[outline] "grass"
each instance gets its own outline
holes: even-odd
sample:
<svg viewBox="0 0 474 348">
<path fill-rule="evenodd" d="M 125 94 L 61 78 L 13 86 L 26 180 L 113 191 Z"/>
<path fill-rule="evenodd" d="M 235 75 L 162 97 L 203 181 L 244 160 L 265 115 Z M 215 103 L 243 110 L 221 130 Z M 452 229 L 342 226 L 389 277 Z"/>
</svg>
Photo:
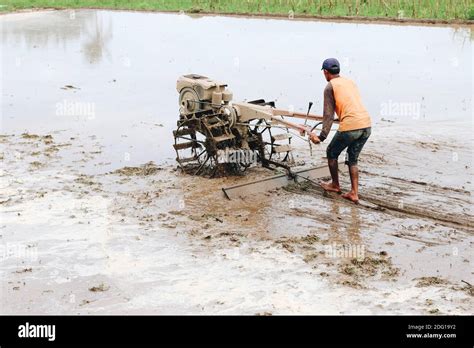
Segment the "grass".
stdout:
<svg viewBox="0 0 474 348">
<path fill-rule="evenodd" d="M 397 18 L 459 20 L 474 20 L 474 0 L 468 0 L 0 0 L 0 11 L 10 11 L 33 8 L 83 8 L 88 7 L 118 9 L 145 10 L 165 10 L 193 12 L 235 13 L 268 14 L 330 16 L 350 16 L 388 18 Z"/>
</svg>

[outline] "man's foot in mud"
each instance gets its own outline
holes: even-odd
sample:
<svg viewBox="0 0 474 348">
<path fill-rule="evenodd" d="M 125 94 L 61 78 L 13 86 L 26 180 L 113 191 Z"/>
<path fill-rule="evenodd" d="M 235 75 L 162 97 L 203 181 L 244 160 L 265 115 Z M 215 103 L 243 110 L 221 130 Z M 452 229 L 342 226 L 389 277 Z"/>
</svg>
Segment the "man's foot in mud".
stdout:
<svg viewBox="0 0 474 348">
<path fill-rule="evenodd" d="M 342 197 L 351 201 L 357 204 L 358 204 L 359 199 L 357 195 L 351 191 L 350 192 L 343 194 Z"/>
<path fill-rule="evenodd" d="M 320 186 L 326 191 L 334 192 L 339 193 L 341 193 L 341 190 L 339 186 L 334 184 L 335 183 L 329 182 L 320 182 Z"/>
</svg>

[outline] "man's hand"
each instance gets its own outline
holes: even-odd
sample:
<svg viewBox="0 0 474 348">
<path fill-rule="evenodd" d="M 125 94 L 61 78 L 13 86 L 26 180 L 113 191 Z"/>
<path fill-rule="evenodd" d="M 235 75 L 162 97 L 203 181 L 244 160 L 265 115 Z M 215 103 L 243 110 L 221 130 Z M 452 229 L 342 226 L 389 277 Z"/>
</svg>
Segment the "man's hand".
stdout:
<svg viewBox="0 0 474 348">
<path fill-rule="evenodd" d="M 320 142 L 320 140 L 318 136 L 312 133 L 310 133 L 309 138 L 314 144 L 319 144 Z"/>
</svg>

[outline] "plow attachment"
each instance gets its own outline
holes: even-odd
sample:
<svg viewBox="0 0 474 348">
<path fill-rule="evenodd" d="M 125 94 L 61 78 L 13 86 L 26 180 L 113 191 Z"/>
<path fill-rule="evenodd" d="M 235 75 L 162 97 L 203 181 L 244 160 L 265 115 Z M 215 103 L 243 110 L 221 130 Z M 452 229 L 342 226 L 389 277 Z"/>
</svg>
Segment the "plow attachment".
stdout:
<svg viewBox="0 0 474 348">
<path fill-rule="evenodd" d="M 286 186 L 292 183 L 302 182 L 306 180 L 315 181 L 330 176 L 329 170 L 327 165 L 323 165 L 310 168 L 278 175 L 251 182 L 241 184 L 221 189 L 227 199 L 241 198 L 263 192 L 268 191 Z"/>
</svg>

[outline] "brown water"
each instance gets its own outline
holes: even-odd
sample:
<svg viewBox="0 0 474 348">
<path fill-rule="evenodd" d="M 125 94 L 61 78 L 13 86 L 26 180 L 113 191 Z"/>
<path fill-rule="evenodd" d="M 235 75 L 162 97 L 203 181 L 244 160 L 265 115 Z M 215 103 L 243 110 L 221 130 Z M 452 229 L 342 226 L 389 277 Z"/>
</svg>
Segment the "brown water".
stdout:
<svg viewBox="0 0 474 348">
<path fill-rule="evenodd" d="M 271 19 L 256 19 L 213 16 L 207 17 L 170 14 L 82 10 L 78 11 L 54 11 L 0 15 L 2 35 L 0 46 L 2 61 L 2 133 L 27 131 L 43 133 L 55 130 L 67 130 L 67 134 L 79 137 L 97 136 L 105 148 L 100 160 L 111 163 L 111 167 L 143 163 L 150 160 L 161 163 L 174 161 L 171 134 L 177 118 L 177 95 L 175 84 L 177 77 L 186 73 L 199 73 L 227 82 L 236 100 L 263 98 L 276 101 L 279 107 L 305 110 L 309 100 L 315 102 L 313 112 L 322 113 L 322 91 L 325 85 L 320 69 L 322 60 L 332 55 L 340 59 L 343 73 L 357 81 L 367 107 L 375 120 L 386 119 L 408 122 L 413 128 L 422 123 L 443 120 L 472 120 L 472 27 L 439 27 L 344 23 Z M 60 89 L 66 85 L 71 85 L 81 89 Z"/>
</svg>

